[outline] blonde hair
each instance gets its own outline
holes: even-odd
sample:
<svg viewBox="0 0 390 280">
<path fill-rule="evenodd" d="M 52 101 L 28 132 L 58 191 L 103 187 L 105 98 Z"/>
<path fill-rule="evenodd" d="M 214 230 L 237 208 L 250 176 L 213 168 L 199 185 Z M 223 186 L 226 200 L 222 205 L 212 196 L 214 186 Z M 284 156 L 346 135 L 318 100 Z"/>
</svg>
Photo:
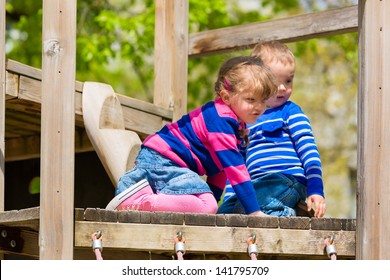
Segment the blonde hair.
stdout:
<svg viewBox="0 0 390 280">
<path fill-rule="evenodd" d="M 268 67 L 264 64 L 262 60 L 258 58 L 250 56 L 239 56 L 227 60 L 221 67 L 219 71 L 217 80 L 215 83 L 215 91 L 218 96 L 221 90 L 227 90 L 229 93 L 236 94 L 241 92 L 250 90 L 262 96 L 263 99 L 266 100 L 277 92 L 277 83 L 274 76 Z"/>
<path fill-rule="evenodd" d="M 215 83 L 215 91 L 218 96 L 222 90 L 226 90 L 231 94 L 238 94 L 247 91 L 251 91 L 261 96 L 262 100 L 266 100 L 276 93 L 278 89 L 278 85 L 274 76 L 270 70 L 263 62 L 260 58 L 249 56 L 239 56 L 227 60 L 221 67 L 219 71 L 217 80 Z M 239 130 L 240 137 L 244 138 L 244 146 L 248 144 L 248 137 L 246 127 L 244 127 Z"/>
<path fill-rule="evenodd" d="M 259 58 L 263 60 L 265 64 L 275 61 L 281 62 L 284 66 L 289 64 L 295 66 L 295 57 L 291 50 L 284 44 L 278 41 L 271 41 L 257 44 L 252 51 L 251 56 Z"/>
</svg>

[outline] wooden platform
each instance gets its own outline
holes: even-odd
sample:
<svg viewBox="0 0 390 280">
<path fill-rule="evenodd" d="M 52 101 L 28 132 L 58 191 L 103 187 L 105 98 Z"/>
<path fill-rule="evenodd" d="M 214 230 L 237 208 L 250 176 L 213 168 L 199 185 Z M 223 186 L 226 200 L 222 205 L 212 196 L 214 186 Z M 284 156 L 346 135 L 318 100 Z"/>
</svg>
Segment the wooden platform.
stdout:
<svg viewBox="0 0 390 280">
<path fill-rule="evenodd" d="M 40 157 L 41 117 L 41 90 L 42 70 L 11 60 L 7 60 L 6 65 L 6 98 L 5 135 L 6 161 L 34 158 Z M 172 110 L 168 110 L 150 103 L 133 98 L 118 94 L 118 97 L 121 103 L 126 128 L 134 131 L 143 139 L 148 135 L 158 130 L 167 122 L 171 122 L 173 114 Z M 75 152 L 93 151 L 92 146 L 85 131 L 83 122 L 82 101 L 83 82 L 75 81 L 75 126 L 76 130 L 75 137 Z"/>
<path fill-rule="evenodd" d="M 282 217 L 253 217 L 245 215 L 216 215 L 127 211 L 113 211 L 90 208 L 86 209 L 75 209 L 74 259 L 95 259 L 91 246 L 92 242 L 91 235 L 98 230 L 102 231 L 103 241 L 103 259 L 175 259 L 174 242 L 174 237 L 180 230 L 185 238 L 186 252 L 185 259 L 250 259 L 247 255 L 247 238 L 255 234 L 258 241 L 259 254 L 258 259 L 329 259 L 326 255 L 324 241 L 333 234 L 338 259 L 355 259 L 355 237 L 356 221 L 352 219 L 345 219 L 296 217 L 292 218 Z M 39 207 L 15 211 L 0 212 L 0 230 L 9 232 L 8 237 L 2 239 L 1 252 L 35 258 L 39 256 L 38 240 L 39 230 Z M 11 240 L 18 240 L 17 245 L 13 248 L 4 244 Z"/>
</svg>

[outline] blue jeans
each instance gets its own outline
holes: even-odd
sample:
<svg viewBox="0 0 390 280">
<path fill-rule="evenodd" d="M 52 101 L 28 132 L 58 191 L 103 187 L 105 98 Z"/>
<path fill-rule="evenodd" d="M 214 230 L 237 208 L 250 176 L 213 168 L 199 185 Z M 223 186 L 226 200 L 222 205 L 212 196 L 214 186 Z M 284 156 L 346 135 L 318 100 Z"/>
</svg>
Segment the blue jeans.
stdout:
<svg viewBox="0 0 390 280">
<path fill-rule="evenodd" d="M 119 180 L 116 190 L 116 196 L 139 181 L 146 178 L 155 193 L 171 194 L 175 195 L 184 194 L 189 194 L 212 193 L 207 183 L 195 172 L 187 168 L 179 166 L 179 165 L 152 149 L 143 146 L 136 159 L 135 167 L 124 174 Z"/>
<path fill-rule="evenodd" d="M 279 173 L 271 173 L 262 176 L 252 181 L 255 189 L 257 200 L 260 206 L 260 210 L 266 214 L 273 216 L 296 216 L 296 212 L 294 208 L 300 200 L 306 200 L 306 186 L 300 183 L 297 179 L 292 176 L 286 175 Z M 235 194 L 221 204 L 218 210 L 217 214 L 245 214 L 244 208 Z"/>
</svg>

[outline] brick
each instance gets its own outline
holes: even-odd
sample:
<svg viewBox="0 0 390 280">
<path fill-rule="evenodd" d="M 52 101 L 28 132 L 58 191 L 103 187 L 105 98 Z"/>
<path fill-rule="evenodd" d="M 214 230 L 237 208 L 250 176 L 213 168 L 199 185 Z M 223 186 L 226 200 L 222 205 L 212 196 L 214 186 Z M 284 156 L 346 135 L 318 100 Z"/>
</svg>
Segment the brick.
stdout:
<svg viewBox="0 0 390 280">
<path fill-rule="evenodd" d="M 75 208 L 74 214 L 75 218 L 75 221 L 83 221 L 84 219 L 84 209 L 82 208 Z"/>
<path fill-rule="evenodd" d="M 356 231 L 356 219 L 341 219 L 341 229 L 347 231 Z"/>
<path fill-rule="evenodd" d="M 185 214 L 184 213 L 180 213 L 174 212 L 172 214 L 172 224 L 177 225 L 183 225 L 184 221 Z"/>
<path fill-rule="evenodd" d="M 303 230 L 310 229 L 310 218 L 306 217 L 279 217 L 279 225 L 281 229 L 301 229 Z"/>
<path fill-rule="evenodd" d="M 184 219 L 186 225 L 190 225 L 209 226 L 215 226 L 216 224 L 216 215 L 206 214 L 200 214 L 186 213 Z"/>
<path fill-rule="evenodd" d="M 84 219 L 87 221 L 99 221 L 100 217 L 99 217 L 97 212 L 96 209 L 97 208 L 86 208 L 84 214 Z"/>
<path fill-rule="evenodd" d="M 278 217 L 264 217 L 252 216 L 248 216 L 248 222 L 247 226 L 253 228 L 278 228 L 279 226 L 279 221 Z"/>
<path fill-rule="evenodd" d="M 151 223 L 154 224 L 169 224 L 182 225 L 183 223 L 184 217 L 184 213 L 166 212 L 153 212 L 151 216 Z"/>
<path fill-rule="evenodd" d="M 118 218 L 118 222 L 127 223 L 140 223 L 141 218 L 139 217 L 141 216 L 139 211 L 118 211 L 118 215 L 117 213 Z"/>
<path fill-rule="evenodd" d="M 229 215 L 225 215 L 227 226 L 234 227 L 247 227 L 248 221 L 248 215 L 236 214 L 227 214 Z"/>
<path fill-rule="evenodd" d="M 227 226 L 226 217 L 225 219 L 225 214 L 217 214 L 216 217 L 216 225 L 219 226 L 223 227 Z"/>
<path fill-rule="evenodd" d="M 316 230 L 341 230 L 342 226 L 341 225 L 341 221 L 340 219 L 326 218 L 312 218 L 311 223 L 311 229 Z"/>
<path fill-rule="evenodd" d="M 151 223 L 151 219 L 153 212 L 145 212 L 141 211 L 140 214 L 140 223 L 143 224 L 149 224 Z"/>
</svg>

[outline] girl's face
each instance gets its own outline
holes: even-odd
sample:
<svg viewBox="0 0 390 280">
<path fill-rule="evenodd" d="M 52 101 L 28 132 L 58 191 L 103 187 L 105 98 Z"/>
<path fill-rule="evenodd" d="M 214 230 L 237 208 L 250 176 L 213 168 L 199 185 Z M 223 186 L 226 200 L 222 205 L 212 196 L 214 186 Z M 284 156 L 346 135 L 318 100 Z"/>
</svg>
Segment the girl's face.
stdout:
<svg viewBox="0 0 390 280">
<path fill-rule="evenodd" d="M 266 100 L 263 99 L 260 95 L 253 92 L 249 91 L 233 94 L 230 93 L 225 90 L 222 90 L 220 95 L 225 104 L 227 104 L 233 111 L 237 115 L 239 122 L 244 122 L 250 124 L 254 123 L 260 115 L 262 115 L 267 108 L 266 104 Z"/>
<path fill-rule="evenodd" d="M 274 61 L 267 63 L 267 65 L 273 73 L 278 83 L 278 90 L 277 94 L 271 97 L 267 101 L 267 106 L 270 108 L 277 107 L 282 105 L 288 101 L 292 93 L 292 89 L 294 76 L 295 72 L 295 66 L 291 64 L 284 65 L 284 64 L 278 61 Z"/>
</svg>

